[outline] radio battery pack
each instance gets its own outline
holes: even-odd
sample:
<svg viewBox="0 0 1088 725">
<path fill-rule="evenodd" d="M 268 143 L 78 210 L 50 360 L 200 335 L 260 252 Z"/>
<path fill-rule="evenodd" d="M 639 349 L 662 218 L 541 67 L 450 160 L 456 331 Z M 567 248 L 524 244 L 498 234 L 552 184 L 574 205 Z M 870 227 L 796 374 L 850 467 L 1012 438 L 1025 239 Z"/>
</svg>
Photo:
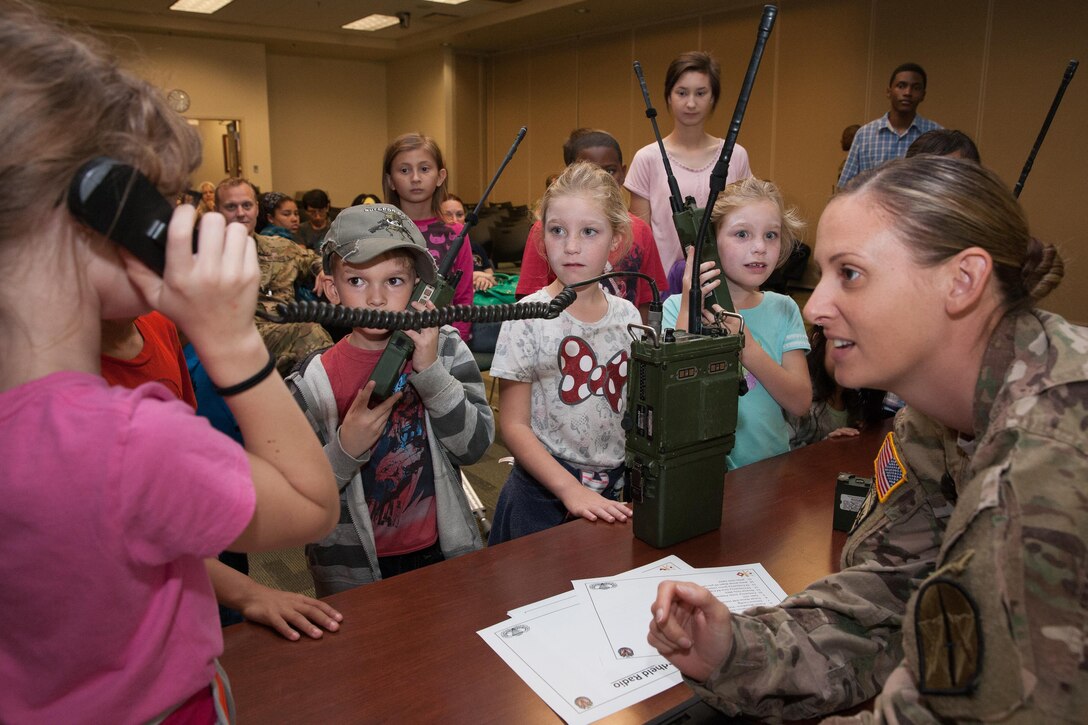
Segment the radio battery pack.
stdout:
<svg viewBox="0 0 1088 725">
<path fill-rule="evenodd" d="M 720 527 L 726 457 L 734 443 L 740 382 L 739 354 L 743 343 L 743 335 L 695 335 L 669 330 L 660 343 L 645 338 L 633 341 L 628 382 L 628 401 L 624 424 L 626 431 L 626 460 L 632 506 L 634 536 L 660 549 Z"/>
</svg>

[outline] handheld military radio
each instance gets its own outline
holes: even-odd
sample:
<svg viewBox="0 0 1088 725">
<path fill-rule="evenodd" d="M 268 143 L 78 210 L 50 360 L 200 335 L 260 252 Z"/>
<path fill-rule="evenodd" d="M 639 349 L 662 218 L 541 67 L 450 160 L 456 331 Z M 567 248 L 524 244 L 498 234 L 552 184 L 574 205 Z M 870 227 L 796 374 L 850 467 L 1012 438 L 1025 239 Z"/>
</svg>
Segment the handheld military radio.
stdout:
<svg viewBox="0 0 1088 725">
<path fill-rule="evenodd" d="M 413 290 L 411 301 L 425 302 L 430 300 L 437 307 L 445 307 L 451 303 L 460 275 L 459 271 L 451 277 L 450 273 L 457 259 L 467 233 L 478 221 L 478 214 L 494 186 L 525 136 L 528 129 L 523 126 L 489 184 L 481 196 L 474 210 L 467 215 L 462 229 L 452 242 L 450 247 L 438 266 L 438 274 L 433 284 L 421 280 Z M 394 393 L 407 362 L 414 352 L 414 344 L 409 336 L 401 329 L 396 329 L 391 336 L 370 377 L 376 383 L 371 398 L 385 399 Z"/>
<path fill-rule="evenodd" d="M 693 198 L 683 203 L 660 136 L 640 66 L 634 63 L 668 176 L 674 222 L 683 243 L 689 237 L 695 247 L 687 332 L 667 330 L 660 336 L 650 327 L 631 325 L 633 341 L 629 367 L 625 454 L 635 536 L 655 547 L 664 547 L 721 527 L 725 456 L 733 448 L 737 419 L 737 406 L 743 380 L 739 360 L 743 342 L 743 318 L 738 333 L 732 334 L 722 325 L 704 328 L 702 321 L 703 300 L 699 282 L 699 263 L 709 257 L 704 248 L 709 229 L 709 214 L 696 208 Z M 707 208 L 711 209 L 726 182 L 729 163 L 766 42 L 774 23 L 778 8 L 765 5 L 754 50 L 721 155 L 712 173 Z M 723 293 L 719 304 L 727 311 L 718 317 L 736 317 L 724 282 L 716 291 Z"/>
</svg>

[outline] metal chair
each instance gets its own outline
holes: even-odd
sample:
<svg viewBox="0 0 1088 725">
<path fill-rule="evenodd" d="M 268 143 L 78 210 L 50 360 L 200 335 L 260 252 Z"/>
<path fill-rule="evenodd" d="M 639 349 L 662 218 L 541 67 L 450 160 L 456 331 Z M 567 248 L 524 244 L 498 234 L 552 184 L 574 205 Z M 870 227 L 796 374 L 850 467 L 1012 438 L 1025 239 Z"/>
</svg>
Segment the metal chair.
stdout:
<svg viewBox="0 0 1088 725">
<path fill-rule="evenodd" d="M 486 509 L 462 470 L 461 472 L 462 487 L 473 514 L 479 523 L 483 535 L 485 539 L 490 534 L 491 526 L 485 515 Z"/>
</svg>

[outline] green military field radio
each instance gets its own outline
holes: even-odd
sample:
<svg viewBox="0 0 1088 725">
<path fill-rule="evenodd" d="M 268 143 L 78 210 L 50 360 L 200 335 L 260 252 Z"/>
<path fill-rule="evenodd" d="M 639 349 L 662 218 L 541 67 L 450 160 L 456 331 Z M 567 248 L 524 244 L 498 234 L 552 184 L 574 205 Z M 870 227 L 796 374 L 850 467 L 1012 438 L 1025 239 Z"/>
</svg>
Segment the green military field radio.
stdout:
<svg viewBox="0 0 1088 725">
<path fill-rule="evenodd" d="M 681 244 L 681 248 L 686 250 L 690 246 L 695 246 L 702 220 L 706 210 L 697 206 L 694 198 L 689 196 L 685 200 L 680 212 L 673 211 L 673 223 L 676 230 Z M 705 306 L 711 306 L 716 303 L 723 309 L 730 312 L 734 311 L 730 295 L 724 282 L 705 297 Z M 716 268 L 721 269 L 721 262 L 715 242 L 701 246 L 700 262 L 713 261 Z M 672 177 L 670 169 L 667 176 Z M 696 263 L 696 270 L 700 267 Z"/>
<path fill-rule="evenodd" d="M 383 400 L 395 393 L 407 361 L 413 356 L 415 346 L 410 337 L 402 330 L 395 330 L 389 338 L 387 345 L 375 366 L 370 377 L 375 383 L 375 388 L 372 392 L 372 397 Z M 421 302 L 432 301 L 436 307 L 445 307 L 451 303 L 459 278 L 458 274 L 450 278 L 440 274 L 433 285 L 420 281 L 413 291 L 411 300 Z"/>
<path fill-rule="evenodd" d="M 723 488 L 726 454 L 732 449 L 737 421 L 737 399 L 740 381 L 739 354 L 743 335 L 697 335 L 669 330 L 661 339 L 650 333 L 633 342 L 629 366 L 627 412 L 625 417 L 627 466 L 635 536 L 657 547 L 666 547 L 696 535 L 717 529 L 721 523 Z"/>
<path fill-rule="evenodd" d="M 634 64 L 662 157 L 670 189 L 674 223 L 682 244 L 695 244 L 695 268 L 688 271 L 692 279 L 687 332 L 667 330 L 660 336 L 650 327 L 631 325 L 634 340 L 629 365 L 627 408 L 625 416 L 627 466 L 635 536 L 655 547 L 664 547 L 721 527 L 726 455 L 734 445 L 738 403 L 743 377 L 739 360 L 744 341 L 743 319 L 735 313 L 724 282 L 715 291 L 715 299 L 704 300 L 699 283 L 699 263 L 712 258 L 719 263 L 715 244 L 705 245 L 709 232 L 709 217 L 690 197 L 683 201 L 663 144 L 639 62 Z M 726 182 L 729 162 L 767 39 L 778 9 L 765 5 L 754 50 L 721 155 L 711 175 L 707 208 L 711 208 Z M 717 315 L 717 327 L 703 327 L 702 308 L 716 301 L 725 312 Z M 741 320 L 737 333 L 729 333 L 722 322 L 726 316 Z"/>
</svg>

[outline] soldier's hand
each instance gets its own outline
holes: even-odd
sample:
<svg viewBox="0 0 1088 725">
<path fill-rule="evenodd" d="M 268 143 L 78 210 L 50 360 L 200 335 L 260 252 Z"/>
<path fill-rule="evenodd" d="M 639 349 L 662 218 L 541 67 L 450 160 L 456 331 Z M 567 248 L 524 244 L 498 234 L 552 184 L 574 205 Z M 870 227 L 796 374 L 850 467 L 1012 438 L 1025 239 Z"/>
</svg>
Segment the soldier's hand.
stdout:
<svg viewBox="0 0 1088 725">
<path fill-rule="evenodd" d="M 428 327 L 418 331 L 406 330 L 405 332 L 416 346 L 412 356 L 412 367 L 415 372 L 421 372 L 436 362 L 439 332 L 438 327 Z M 420 311 L 436 309 L 434 304 L 429 299 L 426 303 L 412 302 L 413 308 Z"/>
<path fill-rule="evenodd" d="M 651 608 L 652 618 L 647 641 L 684 674 L 701 683 L 730 655 L 733 645 L 733 632 L 731 614 L 727 607 L 702 586 L 684 582 L 666 581 L 659 584 L 657 597 Z"/>
<path fill-rule="evenodd" d="M 394 405 L 402 397 L 402 393 L 397 392 L 372 409 L 369 406 L 370 398 L 376 384 L 372 379 L 359 391 L 345 415 L 339 431 L 340 443 L 343 450 L 354 458 L 358 458 L 373 447 L 381 435 Z"/>
</svg>

